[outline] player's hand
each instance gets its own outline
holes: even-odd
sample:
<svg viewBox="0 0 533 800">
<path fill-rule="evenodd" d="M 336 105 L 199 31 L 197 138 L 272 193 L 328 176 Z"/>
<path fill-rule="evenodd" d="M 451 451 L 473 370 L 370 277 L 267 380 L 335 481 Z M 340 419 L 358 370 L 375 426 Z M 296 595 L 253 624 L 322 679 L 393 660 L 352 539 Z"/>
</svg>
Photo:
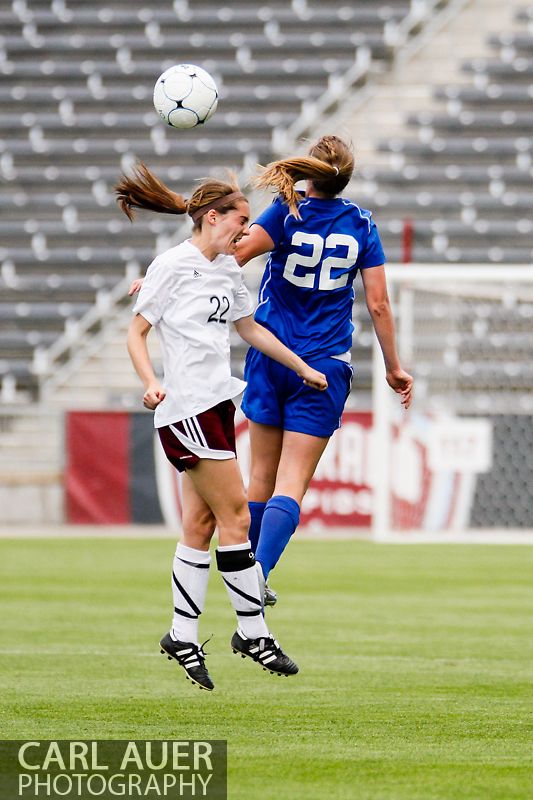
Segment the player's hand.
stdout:
<svg viewBox="0 0 533 800">
<path fill-rule="evenodd" d="M 320 391 L 324 391 L 329 386 L 325 375 L 306 365 L 304 370 L 303 368 L 300 375 L 305 385 L 309 386 Z"/>
<path fill-rule="evenodd" d="M 143 283 L 143 278 L 136 278 L 132 283 L 129 288 L 128 293 L 129 296 L 132 296 L 140 291 L 141 288 Z"/>
<path fill-rule="evenodd" d="M 148 386 L 143 396 L 143 405 L 148 409 L 153 410 L 165 399 L 166 393 L 158 382 L 156 382 Z"/>
<path fill-rule="evenodd" d="M 413 384 L 413 377 L 408 373 L 401 369 L 391 371 L 386 373 L 386 379 L 389 385 L 396 393 L 400 394 L 402 406 L 404 404 L 405 409 L 409 408 L 412 400 Z"/>
</svg>

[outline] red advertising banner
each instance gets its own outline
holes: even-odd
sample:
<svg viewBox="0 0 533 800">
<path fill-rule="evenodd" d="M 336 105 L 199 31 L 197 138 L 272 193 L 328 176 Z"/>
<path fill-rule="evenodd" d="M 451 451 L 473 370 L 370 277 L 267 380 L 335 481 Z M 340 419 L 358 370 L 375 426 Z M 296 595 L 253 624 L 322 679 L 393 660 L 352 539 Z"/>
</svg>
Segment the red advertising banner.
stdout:
<svg viewBox="0 0 533 800">
<path fill-rule="evenodd" d="M 325 450 L 303 502 L 300 519 L 302 525 L 362 527 L 369 527 L 371 523 L 372 490 L 369 481 L 371 457 L 370 446 L 372 416 L 370 412 L 344 412 L 342 427 L 332 437 Z M 247 421 L 243 418 L 236 426 L 238 455 L 240 467 L 246 484 L 248 480 L 249 452 Z"/>
<path fill-rule="evenodd" d="M 423 415 L 409 414 L 400 425 L 393 426 L 387 464 L 375 443 L 370 411 L 345 411 L 342 425 L 328 443 L 302 505 L 300 522 L 304 526 L 321 528 L 371 528 L 376 488 L 383 480 L 390 488 L 391 528 L 397 530 L 425 530 L 460 529 L 466 524 L 472 507 L 476 478 L 470 464 L 442 459 L 455 440 L 449 421 L 445 425 Z M 162 521 L 179 530 L 181 525 L 181 491 L 179 475 L 166 459 L 149 414 L 121 412 L 70 412 L 67 416 L 67 463 L 65 473 L 66 519 L 74 523 L 157 523 Z M 244 482 L 248 483 L 249 461 L 248 423 L 238 412 L 236 427 L 238 459 Z M 447 445 L 439 448 L 435 458 L 435 443 Z"/>
<path fill-rule="evenodd" d="M 73 411 L 66 414 L 65 518 L 67 522 L 78 524 L 96 524 L 159 523 L 163 521 L 155 472 L 153 414 L 142 412 L 107 411 Z"/>
<path fill-rule="evenodd" d="M 129 475 L 128 436 L 129 426 L 128 413 L 106 412 L 69 412 L 66 418 L 65 512 L 67 521 L 72 523 L 115 524 L 130 522 L 128 489 Z"/>
</svg>

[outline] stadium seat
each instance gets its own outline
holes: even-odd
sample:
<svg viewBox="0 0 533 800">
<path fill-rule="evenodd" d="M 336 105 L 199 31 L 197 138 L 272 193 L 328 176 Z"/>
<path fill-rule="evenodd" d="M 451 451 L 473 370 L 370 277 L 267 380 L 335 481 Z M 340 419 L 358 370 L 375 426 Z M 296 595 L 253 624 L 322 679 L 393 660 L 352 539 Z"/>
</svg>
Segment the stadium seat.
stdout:
<svg viewBox="0 0 533 800">
<path fill-rule="evenodd" d="M 389 165 L 381 163 L 379 167 L 361 169 L 353 189 L 360 203 L 374 208 L 389 258 L 404 257 L 403 238 L 406 219 L 412 227 L 411 258 L 416 261 L 484 262 L 493 263 L 531 263 L 533 255 L 533 229 L 530 220 L 533 193 L 530 189 L 533 172 L 533 162 L 531 61 L 529 57 L 533 39 L 526 26 L 530 17 L 526 10 L 516 17 L 516 28 L 513 32 L 497 31 L 486 42 L 492 51 L 491 57 L 471 59 L 462 64 L 465 83 L 436 86 L 433 93 L 435 104 L 431 111 L 414 109 L 405 119 L 413 133 L 412 137 L 379 142 L 379 152 L 389 155 Z"/>
<path fill-rule="evenodd" d="M 491 106 L 497 107 L 500 103 L 504 105 L 510 104 L 512 109 L 515 104 L 530 103 L 533 96 L 533 87 L 520 84 L 502 84 L 493 81 L 485 87 L 459 86 L 437 87 L 434 92 L 436 99 L 445 99 L 458 100 L 470 104 L 485 104 L 489 102 Z"/>
</svg>

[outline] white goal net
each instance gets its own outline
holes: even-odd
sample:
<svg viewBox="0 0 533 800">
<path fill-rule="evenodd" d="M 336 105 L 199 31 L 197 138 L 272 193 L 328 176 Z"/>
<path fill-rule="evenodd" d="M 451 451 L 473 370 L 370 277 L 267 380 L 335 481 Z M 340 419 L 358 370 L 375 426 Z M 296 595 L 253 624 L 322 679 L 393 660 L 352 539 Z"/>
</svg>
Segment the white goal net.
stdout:
<svg viewBox="0 0 533 800">
<path fill-rule="evenodd" d="M 406 265 L 387 268 L 387 280 L 396 318 L 398 342 L 402 365 L 415 376 L 415 398 L 411 409 L 406 413 L 385 382 L 383 362 L 379 346 L 375 345 L 373 376 L 373 423 L 375 459 L 379 467 L 374 483 L 373 527 L 376 539 L 405 536 L 412 531 L 433 531 L 437 537 L 449 532 L 503 531 L 533 529 L 533 271 L 530 266 L 458 265 Z"/>
</svg>

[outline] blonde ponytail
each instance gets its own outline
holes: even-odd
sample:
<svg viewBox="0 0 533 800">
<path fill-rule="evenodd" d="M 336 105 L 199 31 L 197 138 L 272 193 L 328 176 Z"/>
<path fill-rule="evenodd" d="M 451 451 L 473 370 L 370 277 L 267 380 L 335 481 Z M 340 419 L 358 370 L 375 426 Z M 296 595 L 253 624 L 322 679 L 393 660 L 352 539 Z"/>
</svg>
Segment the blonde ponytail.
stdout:
<svg viewBox="0 0 533 800">
<path fill-rule="evenodd" d="M 254 185 L 259 188 L 274 187 L 287 204 L 291 213 L 299 219 L 298 204 L 302 199 L 295 188 L 295 184 L 302 180 L 310 180 L 319 191 L 333 198 L 343 190 L 351 178 L 355 166 L 351 148 L 336 136 L 324 136 L 311 147 L 308 156 L 277 161 L 268 165 L 254 181 Z"/>
</svg>

